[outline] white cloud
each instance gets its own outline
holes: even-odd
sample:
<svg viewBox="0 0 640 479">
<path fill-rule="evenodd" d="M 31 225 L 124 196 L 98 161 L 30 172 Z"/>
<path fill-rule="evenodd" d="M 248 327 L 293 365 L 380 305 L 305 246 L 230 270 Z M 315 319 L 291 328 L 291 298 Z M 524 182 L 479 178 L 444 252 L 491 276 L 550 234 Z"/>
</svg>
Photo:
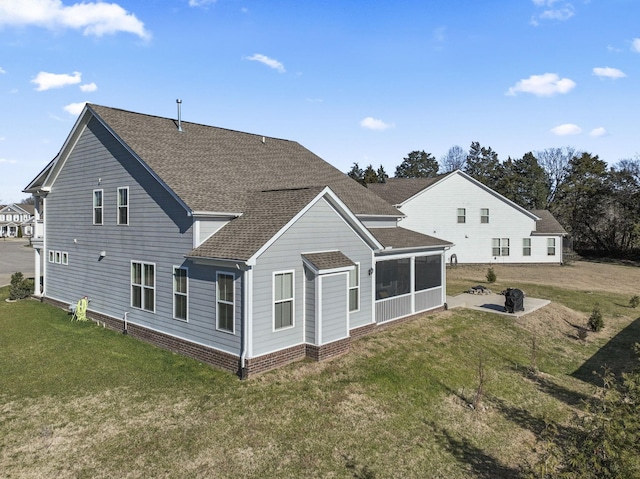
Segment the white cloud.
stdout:
<svg viewBox="0 0 640 479">
<path fill-rule="evenodd" d="M 604 127 L 600 127 L 592 130 L 591 131 L 589 134 L 590 136 L 595 137 L 602 137 L 607 135 L 608 133 Z"/>
<path fill-rule="evenodd" d="M 367 129 L 376 130 L 381 130 L 379 131 L 385 130 L 389 128 L 392 128 L 396 125 L 392 124 L 388 124 L 379 119 L 376 119 L 372 117 L 367 117 L 360 121 L 360 126 Z"/>
<path fill-rule="evenodd" d="M 529 93 L 539 96 L 552 96 L 558 93 L 566 94 L 576 86 L 575 82 L 567 78 L 560 79 L 558 75 L 554 73 L 546 73 L 541 75 L 532 75 L 527 79 L 523 79 L 517 82 L 515 86 L 509 88 L 507 95 L 511 96 L 515 96 L 518 92 Z"/>
<path fill-rule="evenodd" d="M 574 5 L 570 2 L 563 2 L 562 6 L 554 6 L 559 0 L 532 0 L 534 5 L 545 9 L 537 16 L 532 17 L 531 22 L 535 27 L 539 24 L 538 19 L 545 20 L 550 20 L 565 21 L 574 16 L 575 12 Z"/>
<path fill-rule="evenodd" d="M 623 78 L 627 75 L 620 70 L 615 68 L 605 67 L 594 67 L 593 70 L 593 74 L 599 77 L 605 77 L 613 79 Z"/>
<path fill-rule="evenodd" d="M 636 52 L 640 52 L 640 38 L 634 38 L 632 42 L 632 50 Z"/>
<path fill-rule="evenodd" d="M 68 28 L 82 30 L 84 35 L 92 35 L 100 37 L 106 34 L 114 34 L 120 32 L 126 32 L 134 34 L 144 39 L 150 38 L 150 33 L 144 28 L 144 24 L 134 14 L 127 11 L 117 4 L 100 1 L 96 2 L 80 2 L 66 7 L 61 0 L 1 0 L 0 5 L 0 26 L 5 25 L 25 26 L 32 25 L 52 29 Z"/>
<path fill-rule="evenodd" d="M 97 90 L 97 86 L 93 81 L 92 83 L 84 84 L 79 87 L 81 91 L 86 92 L 92 92 Z"/>
<path fill-rule="evenodd" d="M 68 85 L 77 84 L 81 82 L 81 72 L 73 72 L 73 74 L 57 74 L 45 72 L 39 72 L 35 79 L 31 80 L 31 83 L 38 85 L 36 89 L 38 91 L 43 91 L 54 88 L 61 88 Z"/>
<path fill-rule="evenodd" d="M 72 115 L 76 116 L 80 114 L 84 108 L 84 107 L 87 102 L 80 102 L 78 103 L 72 103 L 65 106 L 63 108 L 66 112 Z"/>
<path fill-rule="evenodd" d="M 322 103 L 323 101 L 323 99 L 321 98 L 306 98 L 306 101 L 312 103 Z"/>
<path fill-rule="evenodd" d="M 11 160 L 3 158 L 0 158 L 0 164 L 14 164 L 18 162 L 15 160 Z"/>
<path fill-rule="evenodd" d="M 248 60 L 253 61 L 257 61 L 266 65 L 271 68 L 276 70 L 281 73 L 283 73 L 286 71 L 283 64 L 277 60 L 273 59 L 261 54 L 256 54 L 249 57 L 244 57 Z"/>
<path fill-rule="evenodd" d="M 5 74 L 6 72 L 1 66 L 0 69 L 0 74 Z"/>
<path fill-rule="evenodd" d="M 559 136 L 576 135 L 582 133 L 582 129 L 578 126 L 574 124 L 569 123 L 563 124 L 555 127 L 550 130 L 553 134 Z"/>
<path fill-rule="evenodd" d="M 216 3 L 217 0 L 189 0 L 189 6 L 193 7 L 197 7 L 204 6 L 210 4 Z"/>
</svg>

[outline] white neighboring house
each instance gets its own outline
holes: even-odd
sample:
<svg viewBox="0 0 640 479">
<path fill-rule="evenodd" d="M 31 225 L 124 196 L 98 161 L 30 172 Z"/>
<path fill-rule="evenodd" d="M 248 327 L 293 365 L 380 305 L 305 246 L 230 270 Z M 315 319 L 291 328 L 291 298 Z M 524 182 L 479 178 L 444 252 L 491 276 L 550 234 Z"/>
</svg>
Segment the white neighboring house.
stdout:
<svg viewBox="0 0 640 479">
<path fill-rule="evenodd" d="M 22 229 L 23 236 L 31 236 L 33 232 L 33 224 L 34 206 L 29 204 L 20 204 L 15 203 L 7 205 L 0 205 L 0 237 L 18 237 L 18 229 Z"/>
<path fill-rule="evenodd" d="M 404 228 L 442 238 L 455 244 L 446 253 L 446 262 L 471 263 L 563 263 L 563 237 L 568 234 L 548 210 L 527 210 L 459 170 L 450 173 L 433 178 L 389 178 L 386 183 L 368 185 L 371 190 L 398 208 L 406 216 L 398 223 Z"/>
</svg>

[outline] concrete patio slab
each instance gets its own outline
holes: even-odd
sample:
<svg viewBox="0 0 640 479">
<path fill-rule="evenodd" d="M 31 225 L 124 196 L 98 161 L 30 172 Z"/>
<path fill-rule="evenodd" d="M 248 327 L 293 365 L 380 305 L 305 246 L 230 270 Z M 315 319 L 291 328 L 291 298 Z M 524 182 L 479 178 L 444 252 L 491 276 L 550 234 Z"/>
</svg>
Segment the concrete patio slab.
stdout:
<svg viewBox="0 0 640 479">
<path fill-rule="evenodd" d="M 524 298 L 524 311 L 520 311 L 515 313 L 506 313 L 504 306 L 506 296 L 494 293 L 483 295 L 477 294 L 463 293 L 456 296 L 447 296 L 447 305 L 449 309 L 460 307 L 486 312 L 494 313 L 514 317 L 521 317 L 547 305 L 551 303 L 549 300 L 527 297 Z"/>
</svg>

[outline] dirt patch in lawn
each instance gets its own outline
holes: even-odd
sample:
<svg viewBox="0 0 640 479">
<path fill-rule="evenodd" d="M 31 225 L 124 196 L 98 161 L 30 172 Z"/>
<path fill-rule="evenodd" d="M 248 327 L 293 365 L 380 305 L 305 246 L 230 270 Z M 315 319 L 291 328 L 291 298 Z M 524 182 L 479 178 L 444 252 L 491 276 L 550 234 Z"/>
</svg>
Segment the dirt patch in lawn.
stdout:
<svg viewBox="0 0 640 479">
<path fill-rule="evenodd" d="M 640 267 L 582 261 L 577 261 L 570 265 L 491 265 L 501 283 L 518 282 L 553 286 L 581 291 L 600 291 L 624 294 L 640 294 Z M 456 267 L 447 267 L 447 279 L 454 281 L 469 281 L 469 284 L 486 282 L 486 276 L 488 265 L 460 265 Z"/>
</svg>

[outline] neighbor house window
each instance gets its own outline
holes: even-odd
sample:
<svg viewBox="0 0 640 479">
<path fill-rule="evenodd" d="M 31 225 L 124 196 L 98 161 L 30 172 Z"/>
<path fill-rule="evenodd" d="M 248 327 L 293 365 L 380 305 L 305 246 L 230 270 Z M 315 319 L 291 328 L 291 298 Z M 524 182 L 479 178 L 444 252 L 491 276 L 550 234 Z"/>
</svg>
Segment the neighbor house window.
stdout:
<svg viewBox="0 0 640 479">
<path fill-rule="evenodd" d="M 155 265 L 150 263 L 132 262 L 131 273 L 131 303 L 132 307 L 153 312 L 155 311 Z"/>
<path fill-rule="evenodd" d="M 509 250 L 509 238 L 492 238 L 492 256 L 509 256 L 510 251 Z"/>
<path fill-rule="evenodd" d="M 49 250 L 49 254 L 48 255 L 50 264 L 51 262 L 52 264 L 55 260 L 55 252 L 53 250 Z"/>
<path fill-rule="evenodd" d="M 421 256 L 415 258 L 415 291 L 420 291 L 441 286 L 442 284 L 442 257 L 439 255 L 432 255 L 430 256 Z"/>
<path fill-rule="evenodd" d="M 359 264 L 355 264 L 355 268 L 349 271 L 349 311 L 351 312 L 359 310 Z"/>
<path fill-rule="evenodd" d="M 466 209 L 464 208 L 458 208 L 457 211 L 457 223 L 466 223 Z"/>
<path fill-rule="evenodd" d="M 229 332 L 234 332 L 234 321 L 235 317 L 234 312 L 234 275 L 227 273 L 217 273 L 217 329 Z"/>
<path fill-rule="evenodd" d="M 62 252 L 61 261 L 62 264 L 64 265 L 68 265 L 68 252 Z"/>
<path fill-rule="evenodd" d="M 0 221 L 5 221 L 5 216 L 4 214 L 0 214 Z"/>
<path fill-rule="evenodd" d="M 55 254 L 55 263 L 61 264 L 61 253 L 60 251 L 56 251 Z"/>
<path fill-rule="evenodd" d="M 94 190 L 93 195 L 93 223 L 96 225 L 103 225 L 103 190 Z"/>
<path fill-rule="evenodd" d="M 531 256 L 531 238 L 523 238 L 523 256 Z"/>
<path fill-rule="evenodd" d="M 293 326 L 294 306 L 294 292 L 293 290 L 294 272 L 286 272 L 284 273 L 278 273 L 274 274 L 274 329 L 281 329 Z"/>
<path fill-rule="evenodd" d="M 556 242 L 555 238 L 548 238 L 547 241 L 547 255 L 551 256 L 555 256 L 556 252 Z"/>
<path fill-rule="evenodd" d="M 489 222 L 489 209 L 487 208 L 482 208 L 481 211 L 481 223 L 486 224 L 490 223 Z"/>
<path fill-rule="evenodd" d="M 174 319 L 187 320 L 188 295 L 187 268 L 174 267 L 173 274 L 173 284 L 174 306 Z"/>
<path fill-rule="evenodd" d="M 409 258 L 381 261 L 376 262 L 376 299 L 384 299 L 409 293 L 411 284 L 411 271 Z"/>
<path fill-rule="evenodd" d="M 120 187 L 117 191 L 117 211 L 118 217 L 117 224 L 122 225 L 129 225 L 129 187 Z"/>
</svg>

